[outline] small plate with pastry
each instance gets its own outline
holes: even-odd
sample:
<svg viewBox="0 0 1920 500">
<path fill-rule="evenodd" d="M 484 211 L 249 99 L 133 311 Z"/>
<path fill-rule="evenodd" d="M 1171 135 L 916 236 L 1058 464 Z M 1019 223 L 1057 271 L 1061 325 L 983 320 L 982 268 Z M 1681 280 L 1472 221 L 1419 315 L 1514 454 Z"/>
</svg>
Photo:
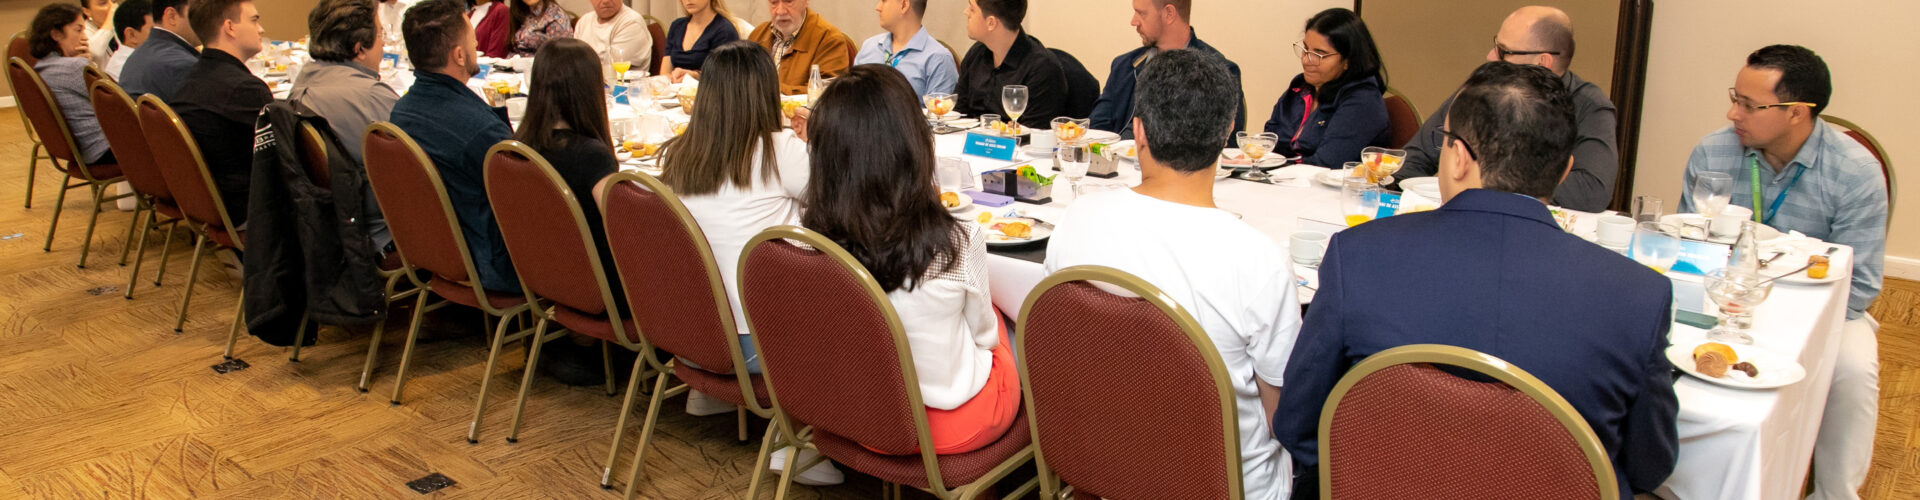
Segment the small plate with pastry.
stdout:
<svg viewBox="0 0 1920 500">
<path fill-rule="evenodd" d="M 1017 217 L 1000 217 L 990 212 L 983 212 L 975 219 L 986 229 L 987 245 L 994 247 L 1023 245 L 1045 240 L 1051 235 L 1053 228 L 1051 224 L 1047 224 L 1031 218 Z"/>
<path fill-rule="evenodd" d="M 1728 344 L 1716 342 L 1706 342 L 1698 344 L 1674 344 L 1665 351 L 1669 361 L 1682 371 L 1711 383 L 1741 389 L 1772 389 L 1796 383 L 1806 376 L 1805 370 L 1794 360 L 1754 346 Z"/>
<path fill-rule="evenodd" d="M 1797 248 L 1784 252 L 1782 256 L 1769 263 L 1767 267 L 1761 270 L 1761 274 L 1770 278 L 1777 278 L 1776 283 L 1803 285 L 1820 285 L 1834 282 L 1851 275 L 1846 271 L 1852 263 L 1844 259 L 1819 253 L 1809 254 L 1804 250 Z M 1764 249 L 1760 254 L 1764 257 L 1772 254 Z"/>
<path fill-rule="evenodd" d="M 960 212 L 973 206 L 973 200 L 969 195 L 962 193 L 948 191 L 940 193 L 940 200 L 943 206 L 951 212 Z"/>
</svg>

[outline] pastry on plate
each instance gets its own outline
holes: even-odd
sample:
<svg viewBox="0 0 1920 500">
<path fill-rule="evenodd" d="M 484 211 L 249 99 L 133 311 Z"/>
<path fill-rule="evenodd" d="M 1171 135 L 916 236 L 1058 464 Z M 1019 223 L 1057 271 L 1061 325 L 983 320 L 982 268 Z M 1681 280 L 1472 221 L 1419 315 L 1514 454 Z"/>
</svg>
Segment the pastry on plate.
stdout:
<svg viewBox="0 0 1920 500">
<path fill-rule="evenodd" d="M 1693 359 L 1695 363 L 1695 370 L 1704 375 L 1716 378 L 1724 377 L 1728 371 L 1737 364 L 1745 364 L 1751 367 L 1750 363 L 1740 363 L 1737 355 L 1729 345 L 1715 342 L 1708 342 L 1696 347 L 1693 352 Z"/>
</svg>

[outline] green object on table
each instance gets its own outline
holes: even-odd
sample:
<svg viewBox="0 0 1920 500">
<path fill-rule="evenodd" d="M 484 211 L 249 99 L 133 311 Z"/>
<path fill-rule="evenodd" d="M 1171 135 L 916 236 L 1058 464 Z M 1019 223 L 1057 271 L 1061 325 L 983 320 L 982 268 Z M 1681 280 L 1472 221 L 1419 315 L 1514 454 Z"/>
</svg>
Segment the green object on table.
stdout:
<svg viewBox="0 0 1920 500">
<path fill-rule="evenodd" d="M 1017 171 L 1019 175 L 1039 186 L 1048 186 L 1054 183 L 1054 176 L 1041 176 L 1034 167 L 1028 165 L 1020 167 Z"/>
<path fill-rule="evenodd" d="M 1714 316 L 1695 312 L 1680 310 L 1675 311 L 1674 323 L 1681 324 L 1703 329 L 1711 329 L 1717 326 L 1718 318 Z"/>
</svg>

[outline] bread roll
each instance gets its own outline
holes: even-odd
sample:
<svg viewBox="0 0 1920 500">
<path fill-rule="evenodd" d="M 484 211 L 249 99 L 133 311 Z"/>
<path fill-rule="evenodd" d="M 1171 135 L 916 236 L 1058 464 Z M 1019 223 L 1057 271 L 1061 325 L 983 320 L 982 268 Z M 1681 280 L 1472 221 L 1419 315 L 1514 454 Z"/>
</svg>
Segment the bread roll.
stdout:
<svg viewBox="0 0 1920 500">
<path fill-rule="evenodd" d="M 1733 349 L 1726 344 L 1714 342 L 1708 342 L 1699 346 L 1694 349 L 1692 354 L 1696 361 L 1705 354 L 1710 352 L 1720 354 L 1721 358 L 1729 365 L 1739 362 L 1739 358 Z"/>
</svg>

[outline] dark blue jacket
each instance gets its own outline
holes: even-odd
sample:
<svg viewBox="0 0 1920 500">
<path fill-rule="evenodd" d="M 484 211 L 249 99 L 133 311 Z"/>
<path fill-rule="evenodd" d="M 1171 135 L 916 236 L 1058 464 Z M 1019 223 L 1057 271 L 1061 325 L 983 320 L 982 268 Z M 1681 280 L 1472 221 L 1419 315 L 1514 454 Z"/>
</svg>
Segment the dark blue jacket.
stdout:
<svg viewBox="0 0 1920 500">
<path fill-rule="evenodd" d="M 1313 472 L 1318 460 L 1317 426 L 1331 389 L 1350 368 L 1371 354 L 1408 344 L 1441 344 L 1463 347 L 1496 356 L 1532 374 L 1562 396 L 1587 421 L 1612 459 L 1623 497 L 1657 488 L 1675 467 L 1677 403 L 1672 367 L 1664 356 L 1670 324 L 1671 282 L 1647 267 L 1561 230 L 1543 203 L 1525 196 L 1488 190 L 1470 190 L 1457 195 L 1438 210 L 1379 219 L 1334 235 L 1319 271 L 1321 283 L 1287 365 L 1278 409 L 1272 419 L 1277 440 L 1291 453 L 1297 469 Z M 1405 259 L 1407 248 L 1420 248 L 1421 259 Z"/>
<path fill-rule="evenodd" d="M 1369 146 L 1398 147 L 1390 143 L 1389 119 L 1383 98 L 1383 87 L 1377 79 L 1369 78 L 1345 84 L 1334 93 L 1334 97 L 1323 101 L 1305 82 L 1303 74 L 1295 78 L 1276 103 L 1264 131 L 1278 134 L 1279 142 L 1275 150 L 1287 156 L 1299 156 L 1301 163 L 1339 169 L 1347 162 L 1359 161 L 1361 150 Z M 1307 115 L 1306 98 L 1313 94 L 1315 108 Z M 1302 118 L 1306 114 L 1304 131 Z"/>
<path fill-rule="evenodd" d="M 1141 47 L 1117 57 L 1112 61 L 1107 82 L 1093 109 L 1089 124 L 1092 129 L 1118 132 L 1123 138 L 1130 139 L 1134 137 L 1133 128 L 1135 88 L 1139 71 L 1145 66 L 1151 47 Z M 1198 38 L 1190 31 L 1191 41 L 1186 49 L 1219 56 L 1225 63 L 1234 80 L 1234 89 L 1240 89 L 1241 73 L 1240 67 L 1211 46 Z M 1246 104 L 1242 90 L 1233 130 L 1244 130 L 1246 122 Z"/>
<path fill-rule="evenodd" d="M 200 53 L 193 46 L 177 35 L 156 27 L 148 40 L 130 54 L 122 70 L 120 82 L 126 92 L 134 96 L 152 94 L 164 101 L 171 103 L 174 93 L 185 80 L 188 70 L 198 62 Z"/>
<path fill-rule="evenodd" d="M 414 139 L 434 163 L 445 186 L 473 259 L 481 286 L 488 290 L 518 293 L 521 289 L 485 189 L 484 162 L 488 149 L 512 137 L 512 130 L 501 109 L 491 107 L 462 82 L 443 74 L 416 70 L 416 82 L 394 107 L 390 120 Z"/>
</svg>

